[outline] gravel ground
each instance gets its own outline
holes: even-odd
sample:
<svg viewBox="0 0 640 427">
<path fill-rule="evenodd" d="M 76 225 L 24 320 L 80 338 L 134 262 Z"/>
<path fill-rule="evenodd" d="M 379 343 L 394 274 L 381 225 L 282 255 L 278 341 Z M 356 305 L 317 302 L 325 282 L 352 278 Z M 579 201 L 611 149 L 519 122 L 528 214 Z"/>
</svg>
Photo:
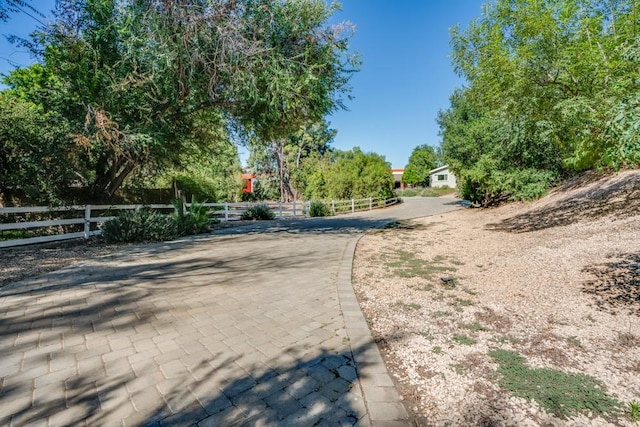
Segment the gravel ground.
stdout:
<svg viewBox="0 0 640 427">
<path fill-rule="evenodd" d="M 84 241 L 79 239 L 74 241 L 60 242 L 30 246 L 0 249 L 0 287 L 4 285 L 31 277 L 35 277 L 48 272 L 56 270 L 73 263 L 113 253 L 128 245 L 108 245 L 95 240 Z"/>
<path fill-rule="evenodd" d="M 532 401 L 508 394 L 500 385 L 497 361 L 488 354 L 495 349 L 519 352 L 531 369 L 546 368 L 594 377 L 603 383 L 609 395 L 624 405 L 640 401 L 640 177 L 640 172 L 631 171 L 603 179 L 587 175 L 536 202 L 512 204 L 494 209 L 471 209 L 400 223 L 367 234 L 358 244 L 354 266 L 354 287 L 374 335 L 418 425 L 433 426 L 579 426 L 635 425 L 622 411 L 602 416 L 587 412 L 561 417 L 553 416 Z"/>
</svg>

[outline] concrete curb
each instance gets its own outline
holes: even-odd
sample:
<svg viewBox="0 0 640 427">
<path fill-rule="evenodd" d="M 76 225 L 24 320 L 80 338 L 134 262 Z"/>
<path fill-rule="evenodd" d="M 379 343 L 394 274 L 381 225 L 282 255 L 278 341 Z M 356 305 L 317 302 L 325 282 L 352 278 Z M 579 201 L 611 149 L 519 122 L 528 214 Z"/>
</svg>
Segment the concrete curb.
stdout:
<svg viewBox="0 0 640 427">
<path fill-rule="evenodd" d="M 352 269 L 356 246 L 364 234 L 356 238 L 351 239 L 345 248 L 336 281 L 339 301 L 345 323 L 346 330 L 358 375 L 359 383 L 367 411 L 367 419 L 361 419 L 357 425 L 368 426 L 414 426 L 403 404 L 400 396 L 388 372 L 357 300 L 352 283 Z M 355 348 L 364 349 L 354 353 Z"/>
</svg>

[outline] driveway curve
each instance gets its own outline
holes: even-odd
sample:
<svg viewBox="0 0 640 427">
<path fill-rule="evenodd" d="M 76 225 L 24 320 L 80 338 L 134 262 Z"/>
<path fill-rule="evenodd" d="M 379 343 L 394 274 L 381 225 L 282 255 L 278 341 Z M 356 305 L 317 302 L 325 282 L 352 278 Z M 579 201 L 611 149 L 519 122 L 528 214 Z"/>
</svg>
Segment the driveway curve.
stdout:
<svg viewBox="0 0 640 427">
<path fill-rule="evenodd" d="M 0 425 L 32 425 L 55 426 L 78 425 L 196 425 L 200 426 L 265 425 L 412 425 L 373 341 L 351 286 L 351 267 L 356 244 L 364 232 L 392 221 L 439 214 L 459 207 L 454 198 L 413 198 L 396 207 L 335 217 L 258 223 L 174 242 L 140 246 L 113 255 L 75 265 L 32 279 L 5 286 L 0 292 Z"/>
</svg>

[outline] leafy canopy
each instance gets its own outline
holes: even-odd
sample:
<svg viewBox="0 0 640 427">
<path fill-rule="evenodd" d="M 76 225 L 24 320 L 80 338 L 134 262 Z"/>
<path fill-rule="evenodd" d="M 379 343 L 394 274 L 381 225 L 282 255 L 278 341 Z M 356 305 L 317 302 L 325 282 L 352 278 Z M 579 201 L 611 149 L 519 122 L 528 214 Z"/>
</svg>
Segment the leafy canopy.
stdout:
<svg viewBox="0 0 640 427">
<path fill-rule="evenodd" d="M 451 41 L 454 69 L 468 81 L 468 86 L 452 95 L 450 108 L 439 115 L 445 157 L 468 190 L 467 195 L 487 204 L 502 200 L 535 197 L 557 177 L 599 167 L 633 167 L 639 164 L 640 154 L 638 101 L 640 70 L 637 66 L 640 49 L 636 6 L 632 0 L 601 1 L 597 0 L 556 0 L 550 1 L 498 0 L 484 5 L 482 16 L 474 20 L 466 29 L 453 28 Z"/>
<path fill-rule="evenodd" d="M 429 184 L 429 171 L 436 167 L 436 153 L 434 148 L 429 145 L 421 145 L 413 149 L 403 175 L 403 181 L 409 184 L 416 184 L 425 186 Z"/>
<path fill-rule="evenodd" d="M 327 25 L 337 5 L 320 0 L 165 0 L 150 2 L 107 0 L 58 0 L 55 23 L 35 34 L 33 48 L 43 63 L 26 70 L 17 70 L 6 79 L 13 96 L 55 112 L 69 124 L 69 141 L 85 152 L 85 161 L 75 166 L 74 173 L 91 188 L 96 198 L 111 198 L 134 173 L 144 168 L 160 170 L 175 167 L 184 160 L 184 153 L 203 145 L 211 146 L 210 138 L 203 142 L 199 137 L 214 121 L 214 127 L 232 129 L 236 135 L 257 135 L 264 140 L 284 138 L 306 125 L 343 106 L 343 98 L 349 91 L 348 78 L 358 67 L 357 59 L 348 53 L 348 42 L 352 29 L 348 24 Z M 229 132 L 220 132 L 220 144 L 229 139 Z M 17 0 L 5 0 L 4 4 L 13 5 Z"/>
</svg>

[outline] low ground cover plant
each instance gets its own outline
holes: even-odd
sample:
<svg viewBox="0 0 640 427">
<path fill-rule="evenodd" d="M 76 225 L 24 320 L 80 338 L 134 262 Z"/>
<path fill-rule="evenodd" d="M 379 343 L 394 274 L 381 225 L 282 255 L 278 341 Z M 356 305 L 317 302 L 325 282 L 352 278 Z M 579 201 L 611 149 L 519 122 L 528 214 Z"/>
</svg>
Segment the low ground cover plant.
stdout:
<svg viewBox="0 0 640 427">
<path fill-rule="evenodd" d="M 163 241 L 175 239 L 178 235 L 178 230 L 176 221 L 171 217 L 152 210 L 150 207 L 144 207 L 138 210 L 126 211 L 121 213 L 115 218 L 104 223 L 101 235 L 104 240 L 108 243 L 149 242 Z"/>
<path fill-rule="evenodd" d="M 191 206 L 187 207 L 183 199 L 173 200 L 174 212 L 170 215 L 163 214 L 146 207 L 136 210 L 123 212 L 113 219 L 106 222 L 102 227 L 101 237 L 108 243 L 123 243 L 154 242 L 172 240 L 180 236 L 199 234 L 208 231 L 210 222 L 208 209 L 204 205 L 193 200 Z"/>
<path fill-rule="evenodd" d="M 612 414 L 619 410 L 620 404 L 606 393 L 604 385 L 596 378 L 582 374 L 568 374 L 555 369 L 541 368 L 530 368 L 525 363 L 525 359 L 516 352 L 500 349 L 489 351 L 489 355 L 499 366 L 498 371 L 501 375 L 500 385 L 516 396 L 535 401 L 548 412 L 560 418 L 565 418 L 577 413 Z"/>
<path fill-rule="evenodd" d="M 309 216 L 312 217 L 321 217 L 328 216 L 330 213 L 328 206 L 324 203 L 320 201 L 312 201 L 309 208 Z"/>
<path fill-rule="evenodd" d="M 244 220 L 271 220 L 275 219 L 275 214 L 269 206 L 265 204 L 259 204 L 249 208 L 242 214 L 241 219 Z"/>
</svg>

